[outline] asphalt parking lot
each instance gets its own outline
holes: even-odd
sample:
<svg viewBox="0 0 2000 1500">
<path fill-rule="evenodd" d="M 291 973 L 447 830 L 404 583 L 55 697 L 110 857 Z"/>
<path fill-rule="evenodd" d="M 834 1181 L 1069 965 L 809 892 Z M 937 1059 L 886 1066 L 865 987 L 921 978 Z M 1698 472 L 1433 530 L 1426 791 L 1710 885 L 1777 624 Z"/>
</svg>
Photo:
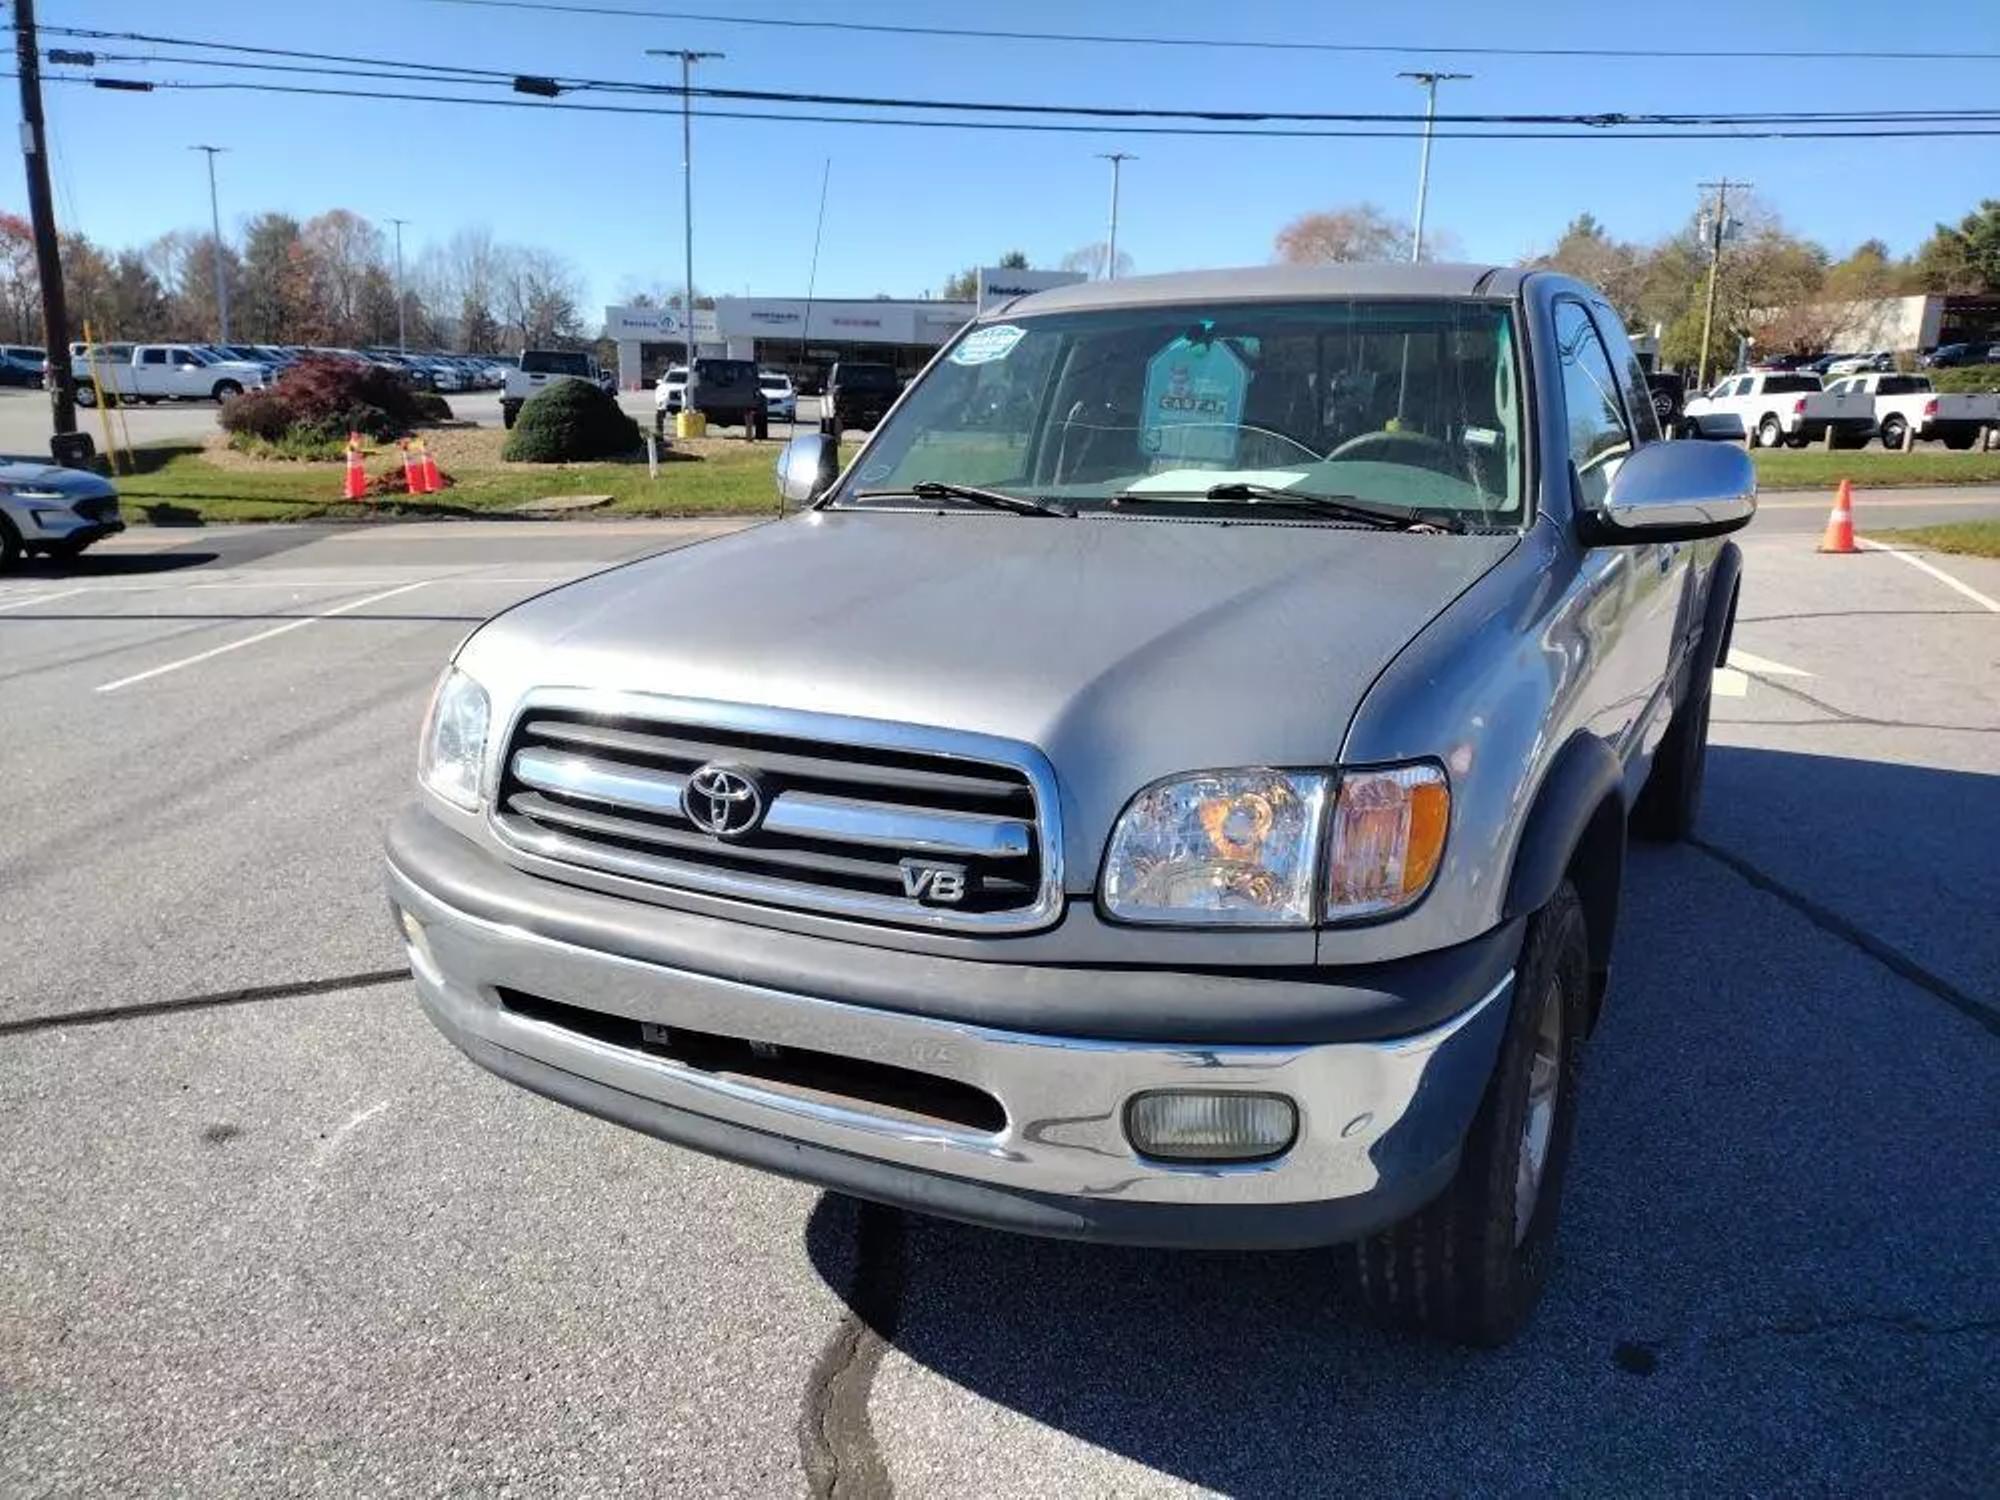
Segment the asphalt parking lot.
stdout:
<svg viewBox="0 0 2000 1500">
<path fill-rule="evenodd" d="M 1326 1255 L 1176 1255 L 1046 1243 L 901 1216 L 663 1146 L 517 1091 L 464 1061 L 418 1013 L 383 906 L 379 838 L 408 791 L 423 700 L 453 643 L 496 609 L 566 579 L 737 523 L 138 529 L 62 569 L 40 563 L 0 580 L 0 894 L 0 1493 L 504 1491 L 962 1495 L 1607 1492 L 1971 1493 L 1991 1490 L 2000 1372 L 2000 562 L 1813 553 L 1826 498 L 1776 497 L 1750 531 L 1734 665 L 1720 678 L 1701 841 L 1633 855 L 1609 1014 L 1593 1045 L 1556 1273 L 1536 1324 L 1509 1350 L 1476 1355 L 1379 1333 L 1336 1290 Z M 1960 514 L 2000 510 L 1976 497 L 1928 497 Z"/>
</svg>

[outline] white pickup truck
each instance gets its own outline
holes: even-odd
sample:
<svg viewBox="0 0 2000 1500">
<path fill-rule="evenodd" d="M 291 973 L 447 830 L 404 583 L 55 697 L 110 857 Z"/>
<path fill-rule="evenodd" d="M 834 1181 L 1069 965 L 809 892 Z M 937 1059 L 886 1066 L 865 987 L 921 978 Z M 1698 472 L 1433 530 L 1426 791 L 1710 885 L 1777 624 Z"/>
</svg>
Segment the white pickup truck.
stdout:
<svg viewBox="0 0 2000 1500">
<path fill-rule="evenodd" d="M 1973 447 L 1986 429 L 2000 425 L 2000 393 L 1938 393 L 1927 375 L 1900 373 L 1872 373 L 1849 376 L 1832 382 L 1828 392 L 1844 396 L 1865 395 L 1871 399 L 1878 433 L 1885 448 L 1902 449 L 1911 438 L 1941 440 L 1947 447 L 1961 450 Z"/>
<path fill-rule="evenodd" d="M 203 347 L 183 344 L 100 344 L 87 347 L 73 362 L 77 403 L 87 407 L 95 404 L 100 389 L 109 399 L 149 403 L 166 400 L 222 400 L 247 390 L 264 386 L 270 379 L 270 366 L 227 358 Z"/>
<path fill-rule="evenodd" d="M 1825 391 L 1819 377 L 1807 372 L 1753 372 L 1726 377 L 1709 393 L 1686 401 L 1679 432 L 1682 437 L 1749 439 L 1753 446 L 1775 447 L 1781 443 L 1800 448 L 1832 431 L 1837 445 L 1863 445 L 1874 430 L 1873 404 L 1865 395 Z"/>
</svg>

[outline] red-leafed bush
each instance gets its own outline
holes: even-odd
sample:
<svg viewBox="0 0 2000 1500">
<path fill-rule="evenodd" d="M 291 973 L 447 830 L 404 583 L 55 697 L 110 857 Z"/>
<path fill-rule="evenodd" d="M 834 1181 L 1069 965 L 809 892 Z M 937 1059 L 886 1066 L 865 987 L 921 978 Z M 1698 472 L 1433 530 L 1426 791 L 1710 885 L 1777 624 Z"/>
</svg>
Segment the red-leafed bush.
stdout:
<svg viewBox="0 0 2000 1500">
<path fill-rule="evenodd" d="M 419 421 L 436 418 L 436 409 L 400 375 L 381 367 L 356 360 L 317 356 L 305 358 L 282 372 L 273 386 L 261 392 L 247 392 L 224 402 L 220 418 L 223 428 L 235 435 L 257 438 L 267 442 L 306 445 L 343 440 L 348 432 L 358 432 L 382 442 L 406 433 Z"/>
</svg>

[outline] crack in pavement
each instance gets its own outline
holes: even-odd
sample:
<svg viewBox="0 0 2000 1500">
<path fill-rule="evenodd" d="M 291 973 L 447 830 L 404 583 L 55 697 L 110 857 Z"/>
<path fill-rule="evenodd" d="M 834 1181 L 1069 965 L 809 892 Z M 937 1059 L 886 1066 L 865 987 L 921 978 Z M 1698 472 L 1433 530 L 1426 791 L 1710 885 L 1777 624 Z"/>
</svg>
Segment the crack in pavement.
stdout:
<svg viewBox="0 0 2000 1500">
<path fill-rule="evenodd" d="M 1730 869 L 1754 887 L 1776 897 L 1824 931 L 1864 953 L 1900 977 L 1926 991 L 1985 1028 L 1991 1034 L 2000 1038 L 2000 1010 L 1969 994 L 1897 948 L 1819 902 L 1770 875 L 1744 857 L 1698 837 L 1690 837 L 1687 844 Z"/>
<path fill-rule="evenodd" d="M 805 1391 L 799 1433 L 808 1492 L 815 1500 L 871 1500 L 892 1495 L 892 1485 L 875 1439 L 868 1408 L 873 1380 L 881 1359 L 897 1329 L 903 1293 L 907 1239 L 903 1212 L 863 1200 L 856 1204 L 856 1259 L 848 1308 L 815 1361 Z"/>
<path fill-rule="evenodd" d="M 1800 701 L 1830 716 L 1833 722 L 1846 725 L 1917 730 L 1991 734 L 2000 733 L 2000 726 L 1938 724 L 1880 718 L 1845 710 L 1802 690 L 1758 673 L 1739 668 L 1745 675 L 1763 686 Z M 1803 724 L 1811 721 L 1771 721 L 1721 720 L 1725 723 L 1764 723 Z"/>
<path fill-rule="evenodd" d="M 285 983 L 245 987 L 127 1005 L 95 1007 L 47 1015 L 0 1021 L 0 1036 L 27 1034 L 73 1026 L 107 1024 L 125 1020 L 288 998 L 314 996 L 393 983 L 409 978 L 410 970 L 408 966 Z"/>
</svg>

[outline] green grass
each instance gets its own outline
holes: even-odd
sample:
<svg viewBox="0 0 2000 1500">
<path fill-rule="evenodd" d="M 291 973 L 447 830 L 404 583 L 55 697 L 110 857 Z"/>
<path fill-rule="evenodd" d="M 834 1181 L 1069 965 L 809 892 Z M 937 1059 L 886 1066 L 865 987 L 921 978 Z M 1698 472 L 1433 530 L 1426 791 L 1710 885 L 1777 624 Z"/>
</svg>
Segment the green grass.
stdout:
<svg viewBox="0 0 2000 1500">
<path fill-rule="evenodd" d="M 2000 559 L 2000 521 L 1978 520 L 1880 532 L 1869 532 L 1872 537 L 1890 542 L 1923 547 L 1947 553 Z"/>
<path fill-rule="evenodd" d="M 2000 483 L 2000 452 L 1955 452 L 1935 446 L 1906 453 L 1878 449 L 1826 451 L 1820 449 L 1790 450 L 1756 450 L 1752 455 L 1761 488 L 1770 489 L 1803 488 L 1830 489 L 1843 477 L 1867 488 Z"/>
<path fill-rule="evenodd" d="M 662 455 L 659 480 L 649 479 L 645 461 L 455 470 L 456 484 L 437 496 L 406 500 L 399 497 L 347 503 L 340 498 L 342 473 L 338 468 L 275 463 L 268 468 L 222 468 L 192 445 L 162 445 L 134 450 L 137 471 L 116 478 L 128 517 L 164 524 L 475 515 L 506 510 L 524 501 L 573 494 L 610 494 L 611 504 L 590 514 L 684 516 L 768 513 L 775 509 L 774 449 L 766 445 L 707 457 Z M 380 452 L 370 462 L 370 474 L 380 473 L 384 465 Z"/>
</svg>

